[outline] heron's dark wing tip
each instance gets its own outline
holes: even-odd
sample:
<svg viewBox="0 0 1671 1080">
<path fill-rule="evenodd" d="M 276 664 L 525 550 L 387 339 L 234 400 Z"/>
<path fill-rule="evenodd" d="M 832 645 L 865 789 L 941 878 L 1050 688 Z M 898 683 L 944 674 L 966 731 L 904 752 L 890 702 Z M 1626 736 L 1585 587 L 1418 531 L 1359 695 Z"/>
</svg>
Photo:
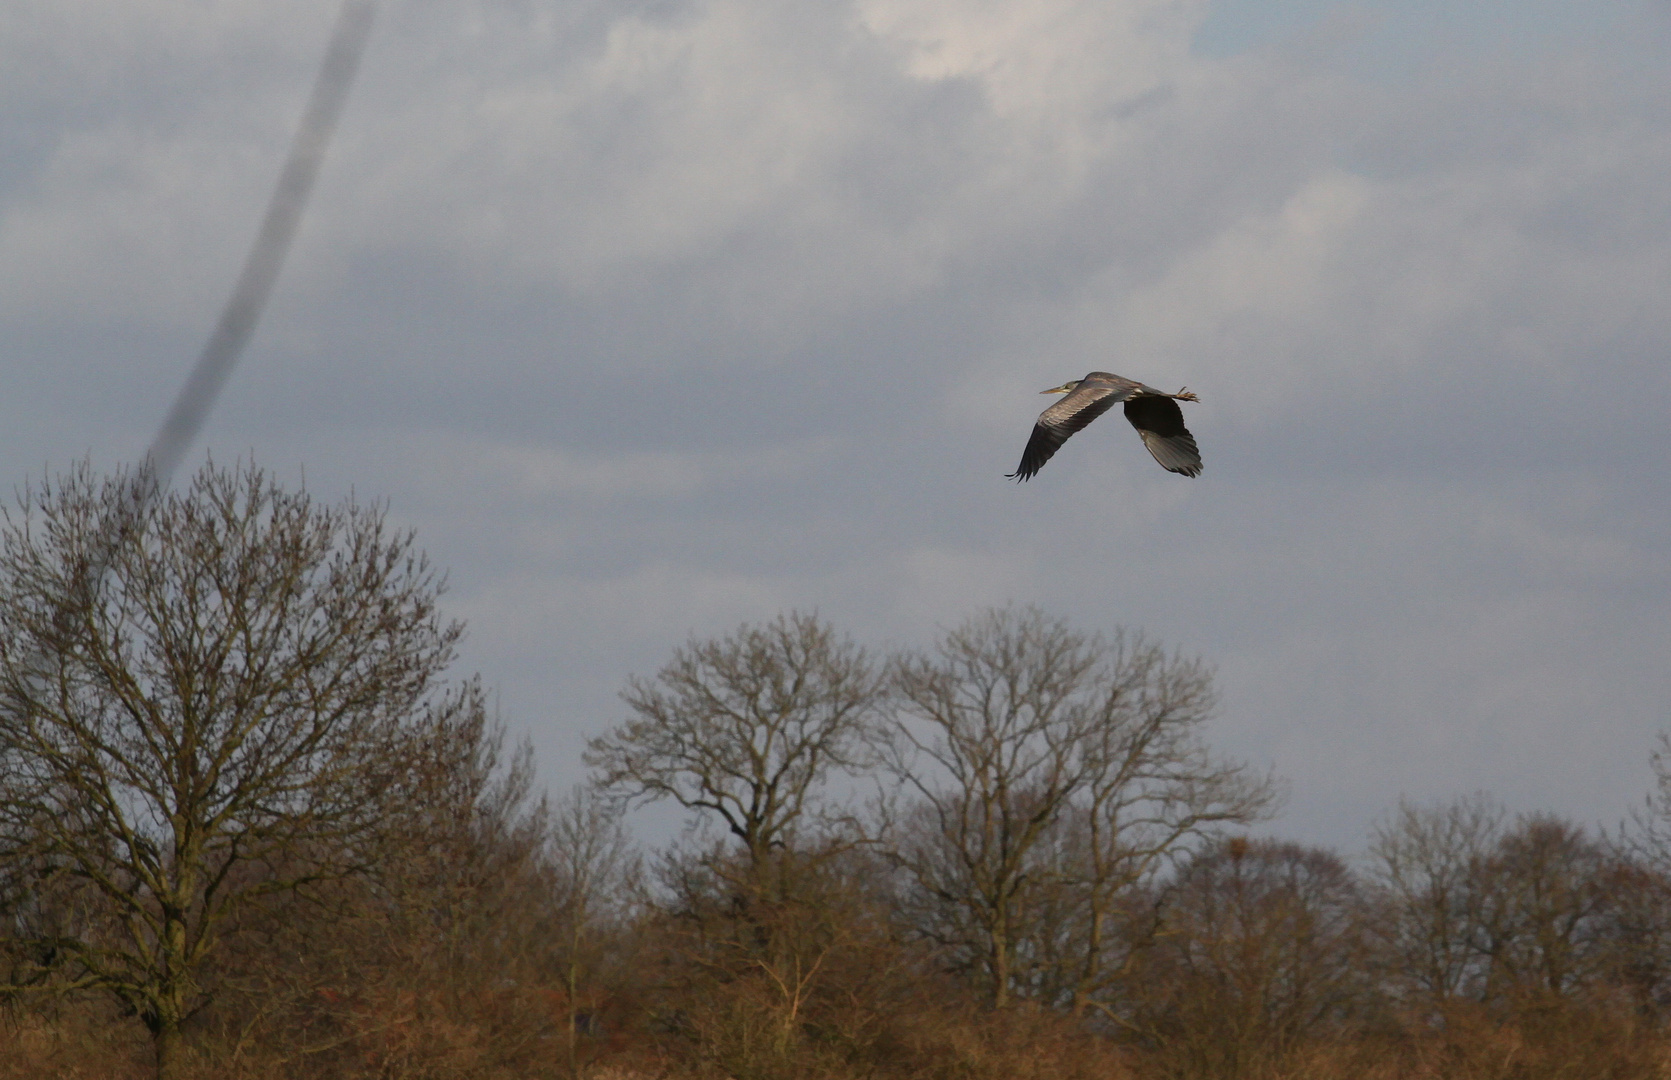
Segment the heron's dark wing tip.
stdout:
<svg viewBox="0 0 1671 1080">
<path fill-rule="evenodd" d="M 1198 476 L 1204 467 L 1194 438 L 1184 425 L 1181 411 L 1176 400 L 1165 396 L 1145 396 L 1131 399 L 1125 403 L 1125 414 L 1139 433 L 1146 447 L 1157 462 L 1168 471 L 1191 477 Z"/>
<path fill-rule="evenodd" d="M 1022 483 L 1035 475 L 1054 454 L 1065 437 L 1040 422 L 1035 427 L 1024 449 L 1023 455 L 1016 471 L 1006 475 Z"/>
<path fill-rule="evenodd" d="M 1147 448 L 1158 463 L 1168 471 L 1194 478 L 1204 470 L 1198 449 L 1192 437 L 1186 434 L 1170 437 L 1158 436 L 1151 432 L 1142 432 L 1143 440 Z"/>
</svg>

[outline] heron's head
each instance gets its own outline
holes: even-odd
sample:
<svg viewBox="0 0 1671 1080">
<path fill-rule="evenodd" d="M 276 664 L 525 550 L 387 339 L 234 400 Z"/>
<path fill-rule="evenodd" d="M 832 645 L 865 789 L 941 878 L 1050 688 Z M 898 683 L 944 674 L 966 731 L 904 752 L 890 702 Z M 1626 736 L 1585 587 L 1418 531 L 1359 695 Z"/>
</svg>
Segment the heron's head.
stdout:
<svg viewBox="0 0 1671 1080">
<path fill-rule="evenodd" d="M 1071 392 L 1079 385 L 1081 380 L 1074 380 L 1057 387 L 1045 390 L 1040 392 L 1042 394 L 1065 394 Z"/>
</svg>

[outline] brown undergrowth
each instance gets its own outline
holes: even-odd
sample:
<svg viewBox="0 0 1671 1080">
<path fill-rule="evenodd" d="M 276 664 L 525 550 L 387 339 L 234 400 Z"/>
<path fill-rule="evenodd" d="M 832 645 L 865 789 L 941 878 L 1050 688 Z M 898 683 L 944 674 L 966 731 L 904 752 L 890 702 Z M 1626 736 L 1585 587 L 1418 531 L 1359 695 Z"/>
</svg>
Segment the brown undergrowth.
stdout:
<svg viewBox="0 0 1671 1080">
<path fill-rule="evenodd" d="M 331 1027 L 343 1037 L 312 1052 L 276 1041 L 281 1026 L 243 1043 L 200 1031 L 182 1072 L 204 1080 L 512 1080 L 541 1077 L 599 1080 L 1059 1080 L 1659 1080 L 1671 1077 L 1671 1039 L 1655 1026 L 1621 1011 L 1549 1007 L 1506 1019 L 1463 1009 L 1436 1021 L 1308 1040 L 1279 1056 L 1226 1046 L 1220 1058 L 1178 1054 L 1173 1046 L 1129 1046 L 1074 1025 L 1068 1018 L 1023 1008 L 998 1012 L 927 1001 L 870 1022 L 859 1041 L 809 1030 L 793 1045 L 747 1055 L 721 1041 L 688 1041 L 697 1028 L 685 1028 L 683 1047 L 650 1026 L 590 1037 L 578 1070 L 570 1070 L 549 994 L 514 992 L 462 996 L 410 990 L 374 1000 L 335 1003 Z M 150 1073 L 149 1046 L 142 1033 L 92 1000 L 48 1010 L 12 1009 L 0 1025 L 0 1080 L 138 1080 Z M 729 1022 L 747 1028 L 748 1018 L 733 1010 Z M 703 1023 L 720 1024 L 718 1011 Z"/>
</svg>

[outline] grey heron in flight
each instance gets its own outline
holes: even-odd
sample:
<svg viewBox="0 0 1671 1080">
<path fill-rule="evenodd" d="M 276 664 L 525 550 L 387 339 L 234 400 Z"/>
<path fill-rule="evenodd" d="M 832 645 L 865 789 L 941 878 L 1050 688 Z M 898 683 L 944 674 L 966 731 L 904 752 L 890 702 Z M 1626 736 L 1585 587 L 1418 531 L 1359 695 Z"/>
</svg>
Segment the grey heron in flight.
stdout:
<svg viewBox="0 0 1671 1080">
<path fill-rule="evenodd" d="M 1184 389 L 1174 395 L 1110 373 L 1094 371 L 1082 378 L 1040 393 L 1067 395 L 1039 415 L 1017 471 L 1007 476 L 1024 481 L 1035 475 L 1069 437 L 1083 428 L 1116 404 L 1123 401 L 1125 416 L 1137 430 L 1151 455 L 1166 470 L 1192 477 L 1202 472 L 1202 462 L 1196 442 L 1185 426 L 1178 401 L 1199 401 L 1196 395 Z"/>
</svg>

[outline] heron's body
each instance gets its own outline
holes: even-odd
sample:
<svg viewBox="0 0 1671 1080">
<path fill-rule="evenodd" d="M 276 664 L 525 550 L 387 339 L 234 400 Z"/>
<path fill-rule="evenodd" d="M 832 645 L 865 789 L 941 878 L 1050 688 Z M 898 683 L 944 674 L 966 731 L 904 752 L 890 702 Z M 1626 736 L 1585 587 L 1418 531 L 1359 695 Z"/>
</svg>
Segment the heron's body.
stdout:
<svg viewBox="0 0 1671 1080">
<path fill-rule="evenodd" d="M 1185 389 L 1174 395 L 1107 372 L 1092 372 L 1082 379 L 1042 392 L 1065 394 L 1064 398 L 1040 414 L 1017 471 L 1008 475 L 1024 482 L 1036 474 L 1067 439 L 1117 403 L 1123 403 L 1125 415 L 1139 433 L 1154 459 L 1169 471 L 1192 477 L 1202 472 L 1202 462 L 1195 440 L 1185 427 L 1179 401 L 1197 401 L 1197 397 Z"/>
</svg>

